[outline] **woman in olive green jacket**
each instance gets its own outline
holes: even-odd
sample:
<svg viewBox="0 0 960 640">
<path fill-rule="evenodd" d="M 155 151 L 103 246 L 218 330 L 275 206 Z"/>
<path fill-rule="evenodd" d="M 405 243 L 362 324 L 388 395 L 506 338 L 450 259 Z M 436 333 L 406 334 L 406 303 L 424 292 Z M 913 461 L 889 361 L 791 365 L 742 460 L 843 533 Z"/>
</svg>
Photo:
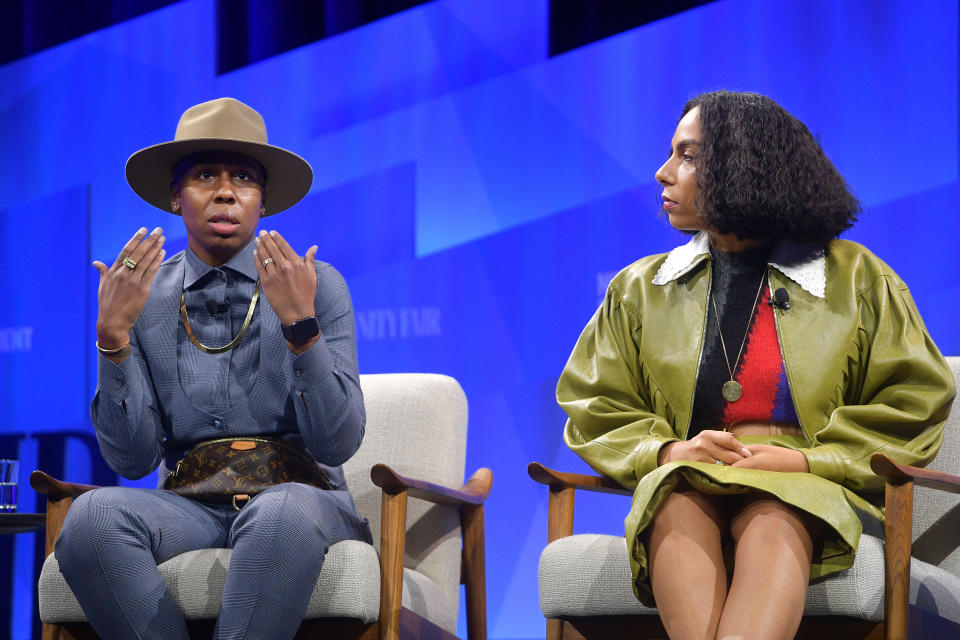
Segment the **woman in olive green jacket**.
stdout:
<svg viewBox="0 0 960 640">
<path fill-rule="evenodd" d="M 927 333 L 906 286 L 890 268 L 860 244 L 834 239 L 855 221 L 859 205 L 805 126 L 768 98 L 754 94 L 715 92 L 694 98 L 685 105 L 666 163 L 657 171 L 666 213 L 672 226 L 695 236 L 673 252 L 641 259 L 615 276 L 599 309 L 584 330 L 558 383 L 558 400 L 569 416 L 564 441 L 595 469 L 636 492 L 625 526 L 636 594 L 646 604 L 656 603 L 671 638 L 792 638 L 799 624 L 809 579 L 851 567 L 864 517 L 882 518 L 882 482 L 869 470 L 869 456 L 878 450 L 905 464 L 924 465 L 936 454 L 955 389 L 950 371 Z"/>
</svg>

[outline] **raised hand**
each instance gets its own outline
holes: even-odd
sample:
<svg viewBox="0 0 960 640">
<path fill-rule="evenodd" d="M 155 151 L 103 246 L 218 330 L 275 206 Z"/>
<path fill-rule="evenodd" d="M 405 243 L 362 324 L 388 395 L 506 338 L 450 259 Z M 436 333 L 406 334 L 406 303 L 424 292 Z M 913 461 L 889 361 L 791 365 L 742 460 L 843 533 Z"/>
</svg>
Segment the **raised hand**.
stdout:
<svg viewBox="0 0 960 640">
<path fill-rule="evenodd" d="M 275 231 L 267 232 L 261 230 L 257 237 L 254 256 L 263 292 L 282 324 L 290 325 L 299 320 L 315 315 L 314 299 L 316 295 L 317 279 L 315 264 L 316 245 L 309 248 L 304 256 L 300 257 L 289 245 L 281 235 Z"/>
<path fill-rule="evenodd" d="M 96 260 L 93 264 L 100 274 L 98 293 L 98 317 L 96 325 L 97 341 L 100 347 L 107 350 L 118 349 L 129 343 L 129 333 L 145 305 L 154 278 L 166 252 L 162 248 L 165 239 L 161 228 L 157 227 L 147 236 L 147 228 L 141 228 L 124 246 L 117 258 L 109 268 L 102 262 Z"/>
<path fill-rule="evenodd" d="M 726 431 L 710 430 L 704 430 L 690 440 L 673 442 L 666 445 L 661 449 L 659 457 L 659 465 L 676 460 L 684 460 L 714 463 L 719 461 L 727 465 L 734 465 L 748 459 L 753 455 L 749 448 L 744 446 L 734 435 Z"/>
</svg>

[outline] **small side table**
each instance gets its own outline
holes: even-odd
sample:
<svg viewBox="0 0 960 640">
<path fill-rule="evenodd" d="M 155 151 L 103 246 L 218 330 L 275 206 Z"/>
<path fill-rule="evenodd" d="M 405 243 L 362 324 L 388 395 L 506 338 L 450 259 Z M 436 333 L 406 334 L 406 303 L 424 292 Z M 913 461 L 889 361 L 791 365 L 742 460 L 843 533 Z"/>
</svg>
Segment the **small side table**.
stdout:
<svg viewBox="0 0 960 640">
<path fill-rule="evenodd" d="M 42 513 L 0 513 L 0 535 L 16 534 L 37 531 L 45 526 L 46 515 Z"/>
</svg>

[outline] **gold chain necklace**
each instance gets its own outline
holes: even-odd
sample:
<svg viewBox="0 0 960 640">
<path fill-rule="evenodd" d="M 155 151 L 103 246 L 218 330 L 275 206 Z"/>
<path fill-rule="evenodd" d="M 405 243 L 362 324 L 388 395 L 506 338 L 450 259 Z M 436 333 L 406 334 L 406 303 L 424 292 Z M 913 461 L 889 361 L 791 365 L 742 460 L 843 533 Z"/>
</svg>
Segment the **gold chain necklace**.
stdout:
<svg viewBox="0 0 960 640">
<path fill-rule="evenodd" d="M 728 381 L 723 384 L 721 391 L 723 398 L 729 402 L 735 402 L 742 396 L 742 387 L 734 378 L 734 373 L 738 365 L 753 318 L 759 298 L 766 278 L 766 271 L 764 270 L 751 311 L 737 357 L 733 367 L 731 367 L 725 344 L 719 319 L 719 314 L 715 299 L 713 292 L 711 292 L 711 298 L 715 313 L 715 318 L 722 347 L 730 378 Z"/>
<path fill-rule="evenodd" d="M 193 344 L 202 351 L 206 353 L 217 354 L 229 351 L 237 346 L 250 325 L 254 311 L 258 301 L 260 290 L 260 280 L 257 280 L 254 292 L 244 321 L 237 335 L 226 345 L 219 347 L 209 347 L 201 343 L 195 336 L 191 328 L 185 306 L 185 299 L 183 290 L 181 293 L 180 306 L 180 313 L 183 320 L 186 333 Z"/>
</svg>

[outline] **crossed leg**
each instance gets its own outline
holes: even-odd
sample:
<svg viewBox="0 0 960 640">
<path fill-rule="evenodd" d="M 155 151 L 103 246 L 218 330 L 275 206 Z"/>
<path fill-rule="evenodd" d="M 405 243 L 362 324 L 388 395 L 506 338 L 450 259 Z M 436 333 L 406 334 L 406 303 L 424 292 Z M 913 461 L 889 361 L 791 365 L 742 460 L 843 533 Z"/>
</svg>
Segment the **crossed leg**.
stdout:
<svg viewBox="0 0 960 640">
<path fill-rule="evenodd" d="M 682 485 L 667 498 L 649 528 L 648 545 L 651 584 L 665 629 L 672 640 L 742 640 L 792 639 L 799 624 L 805 600 L 812 549 L 813 522 L 790 507 L 774 499 L 761 498 L 748 500 L 727 522 L 725 498 L 705 495 Z M 733 579 L 728 590 L 721 540 L 729 534 L 736 544 Z"/>
</svg>

